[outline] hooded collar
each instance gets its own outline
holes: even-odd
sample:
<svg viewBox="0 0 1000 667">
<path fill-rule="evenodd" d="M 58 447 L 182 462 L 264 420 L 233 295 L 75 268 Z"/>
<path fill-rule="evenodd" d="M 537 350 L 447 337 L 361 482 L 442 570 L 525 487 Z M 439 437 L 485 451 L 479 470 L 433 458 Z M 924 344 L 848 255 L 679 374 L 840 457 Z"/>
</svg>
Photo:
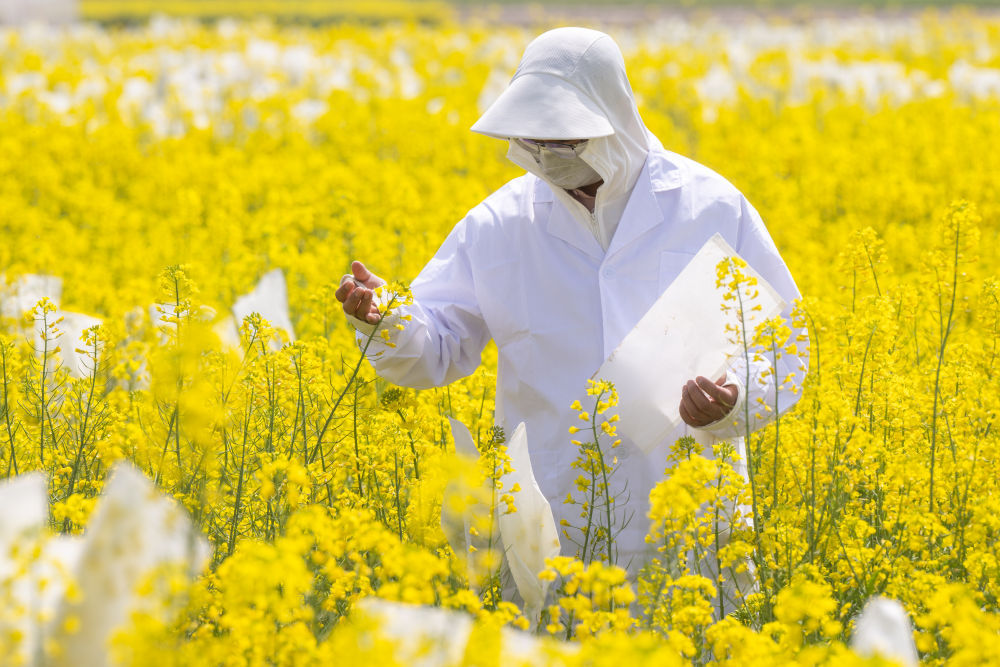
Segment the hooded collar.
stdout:
<svg viewBox="0 0 1000 667">
<path fill-rule="evenodd" d="M 682 187 L 685 180 L 681 165 L 670 159 L 670 152 L 659 150 L 653 160 L 651 152 L 644 162 L 631 192 L 623 207 L 622 223 L 615 232 L 607 248 L 603 248 L 592 234 L 574 218 L 569 209 L 563 206 L 552 206 L 547 216 L 543 214 L 536 219 L 546 232 L 566 242 L 598 260 L 614 254 L 665 220 L 656 194 Z M 539 177 L 535 182 L 533 190 L 533 200 L 536 205 L 552 204 L 559 193 L 569 196 L 562 189 L 552 186 Z"/>
</svg>

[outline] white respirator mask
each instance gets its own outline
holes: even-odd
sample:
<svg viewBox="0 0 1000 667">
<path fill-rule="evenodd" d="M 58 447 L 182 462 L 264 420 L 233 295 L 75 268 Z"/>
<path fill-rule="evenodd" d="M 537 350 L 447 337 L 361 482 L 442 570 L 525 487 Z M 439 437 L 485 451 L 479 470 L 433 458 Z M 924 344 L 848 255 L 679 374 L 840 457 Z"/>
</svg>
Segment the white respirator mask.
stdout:
<svg viewBox="0 0 1000 667">
<path fill-rule="evenodd" d="M 553 184 L 564 189 L 574 189 L 597 182 L 602 178 L 588 163 L 579 156 L 578 152 L 585 149 L 587 141 L 574 144 L 565 144 L 557 142 L 544 142 L 519 138 L 514 140 L 519 146 L 529 152 L 536 162 L 541 176 Z"/>
<path fill-rule="evenodd" d="M 577 188 L 594 183 L 602 179 L 600 175 L 586 162 L 578 156 L 571 158 L 565 158 L 554 155 L 544 149 L 536 158 L 539 168 L 545 178 L 560 188 L 569 189 Z"/>
</svg>

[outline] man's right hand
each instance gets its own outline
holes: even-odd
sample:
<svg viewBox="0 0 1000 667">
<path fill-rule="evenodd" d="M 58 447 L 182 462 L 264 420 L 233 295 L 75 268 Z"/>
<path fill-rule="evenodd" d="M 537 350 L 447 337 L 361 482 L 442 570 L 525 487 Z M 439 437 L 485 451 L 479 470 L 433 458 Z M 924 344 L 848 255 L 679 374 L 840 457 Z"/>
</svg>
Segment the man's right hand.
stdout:
<svg viewBox="0 0 1000 667">
<path fill-rule="evenodd" d="M 342 302 L 344 311 L 348 315 L 370 324 L 377 324 L 381 318 L 381 313 L 373 301 L 375 288 L 385 284 L 385 281 L 371 273 L 360 261 L 353 261 L 351 266 L 352 274 L 345 274 L 335 294 L 337 299 Z"/>
</svg>

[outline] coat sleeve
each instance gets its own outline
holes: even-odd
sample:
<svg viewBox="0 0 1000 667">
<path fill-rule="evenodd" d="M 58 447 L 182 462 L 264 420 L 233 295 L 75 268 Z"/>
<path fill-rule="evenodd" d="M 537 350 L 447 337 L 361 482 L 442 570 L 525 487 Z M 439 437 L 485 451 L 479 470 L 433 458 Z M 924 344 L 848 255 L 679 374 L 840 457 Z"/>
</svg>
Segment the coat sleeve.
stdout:
<svg viewBox="0 0 1000 667">
<path fill-rule="evenodd" d="M 741 351 L 729 364 L 726 374 L 727 383 L 735 384 L 740 389 L 737 403 L 728 415 L 702 428 L 718 439 L 732 439 L 746 434 L 748 417 L 750 432 L 761 428 L 792 407 L 800 395 L 800 389 L 808 368 L 808 335 L 805 327 L 795 326 L 792 315 L 795 301 L 800 298 L 800 294 L 787 268 L 756 210 L 741 195 L 739 229 L 736 250 L 780 295 L 787 305 L 781 316 L 791 331 L 784 350 L 780 348 L 776 366 L 772 354 Z"/>
<path fill-rule="evenodd" d="M 378 332 L 373 336 L 366 355 L 380 376 L 396 384 L 419 389 L 445 385 L 474 372 L 480 363 L 482 352 L 490 337 L 476 298 L 470 251 L 470 218 L 466 217 L 452 231 L 434 256 L 410 285 L 413 301 L 410 305 L 401 307 L 379 328 L 387 332 L 388 341 Z M 358 346 L 364 347 L 369 337 L 370 327 L 359 326 L 356 320 Z"/>
</svg>

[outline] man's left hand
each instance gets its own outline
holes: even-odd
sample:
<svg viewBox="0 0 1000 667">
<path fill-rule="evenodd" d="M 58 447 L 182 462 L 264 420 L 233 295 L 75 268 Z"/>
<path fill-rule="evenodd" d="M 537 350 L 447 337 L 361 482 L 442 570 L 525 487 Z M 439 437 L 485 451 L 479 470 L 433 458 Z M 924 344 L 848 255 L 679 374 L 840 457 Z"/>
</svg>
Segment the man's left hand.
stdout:
<svg viewBox="0 0 1000 667">
<path fill-rule="evenodd" d="M 689 380 L 682 389 L 682 397 L 679 408 L 680 415 L 684 422 L 693 427 L 700 428 L 719 420 L 729 413 L 738 400 L 738 387 L 733 384 L 725 384 L 725 375 L 714 382 L 703 376 L 699 376 L 693 380 Z"/>
</svg>

